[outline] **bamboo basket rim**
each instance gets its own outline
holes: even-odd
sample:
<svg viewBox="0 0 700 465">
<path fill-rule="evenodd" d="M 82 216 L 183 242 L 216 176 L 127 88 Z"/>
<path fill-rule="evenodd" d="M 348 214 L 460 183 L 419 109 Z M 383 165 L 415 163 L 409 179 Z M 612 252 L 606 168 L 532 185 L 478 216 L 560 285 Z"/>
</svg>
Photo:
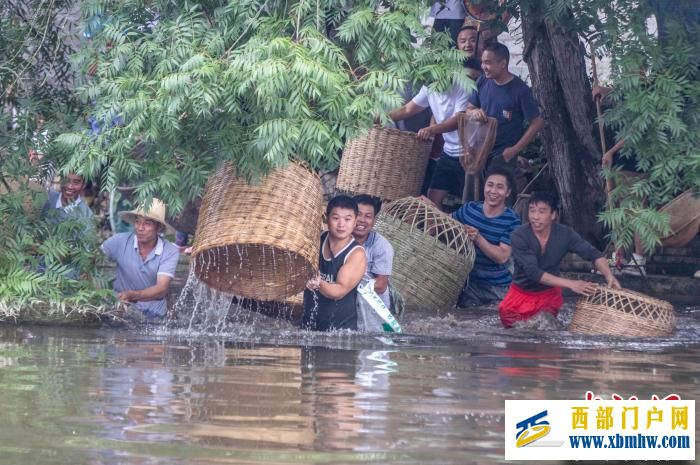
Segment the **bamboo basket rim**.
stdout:
<svg viewBox="0 0 700 465">
<path fill-rule="evenodd" d="M 396 219 L 408 225 L 412 231 L 416 231 L 436 242 L 440 242 L 461 255 L 469 257 L 474 254 L 474 246 L 464 229 L 462 224 L 436 208 L 415 197 L 406 197 L 389 203 L 382 210 L 382 214 Z M 428 224 L 429 231 L 425 231 Z M 430 231 L 436 232 L 431 235 Z"/>
<path fill-rule="evenodd" d="M 571 332 L 578 332 L 594 334 L 605 334 L 630 337 L 650 337 L 666 335 L 672 333 L 675 327 L 675 314 L 672 304 L 663 300 L 651 297 L 639 292 L 623 289 L 615 289 L 604 286 L 597 286 L 593 294 L 581 297 L 576 304 L 576 310 L 570 328 Z"/>
</svg>

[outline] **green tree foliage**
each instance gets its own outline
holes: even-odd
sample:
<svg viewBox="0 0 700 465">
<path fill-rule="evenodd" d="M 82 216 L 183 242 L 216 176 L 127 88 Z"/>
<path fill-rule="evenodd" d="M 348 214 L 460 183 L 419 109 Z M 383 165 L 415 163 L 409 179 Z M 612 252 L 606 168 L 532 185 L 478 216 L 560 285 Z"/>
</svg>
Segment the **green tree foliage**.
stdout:
<svg viewBox="0 0 700 465">
<path fill-rule="evenodd" d="M 73 77 L 70 59 L 77 37 L 71 29 L 69 18 L 74 4 L 68 0 L 0 2 L 0 130 L 0 240 L 3 245 L 0 249 L 0 319 L 21 317 L 21 312 L 31 307 L 42 307 L 44 316 L 53 313 L 99 313 L 104 310 L 103 303 L 110 301 L 111 293 L 94 289 L 106 288 L 106 283 L 94 271 L 96 238 L 85 234 L 85 225 L 70 221 L 57 224 L 39 218 L 38 212 L 47 195 L 38 179 L 40 173 L 29 162 L 28 153 L 33 150 L 44 156 L 44 161 L 60 165 L 60 154 L 53 145 L 53 136 L 84 121 L 79 103 L 72 90 Z"/>
<path fill-rule="evenodd" d="M 610 60 L 611 77 L 607 84 L 614 89 L 609 98 L 611 104 L 602 121 L 617 133 L 617 140 L 624 139 L 623 156 L 635 156 L 639 168 L 648 173 L 648 177 L 629 184 L 618 182 L 611 196 L 613 207 L 600 214 L 600 219 L 610 231 L 611 240 L 619 246 L 631 248 L 635 232 L 639 234 L 647 250 L 651 252 L 669 232 L 669 217 L 657 211 L 682 191 L 690 189 L 700 192 L 700 67 L 700 45 L 699 36 L 700 7 L 695 0 L 676 0 L 672 2 L 661 0 L 580 1 L 560 0 L 516 0 L 506 3 L 515 13 L 526 4 L 536 5 L 543 14 L 539 21 L 549 21 L 564 29 L 577 31 L 583 47 L 598 57 Z M 619 171 L 607 170 L 602 174 L 620 181 Z"/>
<path fill-rule="evenodd" d="M 70 168 L 94 176 L 102 173 L 104 188 L 110 189 L 121 183 L 136 185 L 139 198 L 162 197 L 173 211 L 180 210 L 186 200 L 199 196 L 208 176 L 222 160 L 232 161 L 240 172 L 252 180 L 295 157 L 315 168 L 335 168 L 346 139 L 371 126 L 375 117 L 403 104 L 402 92 L 408 83 L 426 82 L 438 89 L 446 89 L 454 82 L 469 86 L 461 65 L 462 54 L 450 45 L 445 33 L 428 37 L 419 20 L 430 2 L 416 0 L 388 1 L 237 0 L 182 1 L 92 0 L 82 3 L 86 18 L 99 18 L 100 26 L 90 43 L 78 56 L 84 71 L 97 62 L 95 75 L 87 78 L 79 90 L 82 100 L 94 104 L 94 116 L 103 123 L 103 130 L 96 138 L 83 131 L 62 134 L 58 140 L 71 156 Z"/>
</svg>

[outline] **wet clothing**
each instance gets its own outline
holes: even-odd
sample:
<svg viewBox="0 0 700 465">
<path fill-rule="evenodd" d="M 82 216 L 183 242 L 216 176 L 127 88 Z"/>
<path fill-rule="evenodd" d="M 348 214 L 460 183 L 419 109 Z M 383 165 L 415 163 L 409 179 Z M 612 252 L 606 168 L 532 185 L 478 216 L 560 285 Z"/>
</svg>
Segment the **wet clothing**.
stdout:
<svg viewBox="0 0 700 465">
<path fill-rule="evenodd" d="M 496 286 L 483 283 L 473 283 L 468 280 L 460 295 L 457 306 L 460 308 L 464 308 L 482 306 L 500 302 L 506 295 L 510 287 L 509 285 L 502 285 Z"/>
<path fill-rule="evenodd" d="M 466 111 L 469 97 L 468 93 L 456 83 L 451 89 L 444 93 L 440 93 L 430 90 L 427 86 L 423 86 L 418 93 L 412 100 L 418 106 L 424 108 L 430 108 L 437 124 L 441 123 L 457 113 Z M 448 155 L 452 157 L 459 157 L 462 153 L 462 149 L 457 130 L 442 134 L 444 141 L 443 151 Z"/>
<path fill-rule="evenodd" d="M 373 279 L 378 275 L 383 275 L 390 276 L 392 273 L 392 268 L 394 252 L 393 248 L 386 238 L 372 229 L 363 245 L 367 258 L 367 269 L 363 278 L 363 282 Z M 389 287 L 384 293 L 378 295 L 389 310 L 391 307 Z"/>
<path fill-rule="evenodd" d="M 562 291 L 561 288 L 551 287 L 538 291 L 528 291 L 524 290 L 515 284 L 512 284 L 507 294 L 499 306 L 499 316 L 504 327 L 508 328 L 518 321 L 525 321 L 542 312 L 546 312 L 556 316 L 563 303 Z"/>
<path fill-rule="evenodd" d="M 504 85 L 499 85 L 492 79 L 480 76 L 476 84 L 477 88 L 473 91 L 469 99 L 469 103 L 484 110 L 487 116 L 497 118 L 498 126 L 494 146 L 489 158 L 502 154 L 504 149 L 515 145 L 521 138 L 526 130 L 526 122 L 531 121 L 540 115 L 538 104 L 533 95 L 531 90 L 523 80 L 516 76 Z"/>
<path fill-rule="evenodd" d="M 113 285 L 114 292 L 120 292 L 134 290 L 142 290 L 156 285 L 158 274 L 174 278 L 179 256 L 179 252 L 176 246 L 163 238 L 159 237 L 155 247 L 144 260 L 139 253 L 138 242 L 135 233 L 119 233 L 110 238 L 102 244 L 101 248 L 107 257 L 116 262 L 117 266 L 116 278 Z M 161 318 L 165 316 L 167 308 L 166 298 L 156 300 L 137 302 L 132 304 L 148 318 Z"/>
<path fill-rule="evenodd" d="M 302 328 L 318 331 L 330 331 L 336 329 L 357 329 L 357 311 L 356 307 L 357 286 L 338 301 L 325 297 L 318 291 L 311 291 L 307 289 L 304 292 L 304 310 L 302 321 Z M 362 248 L 353 238 L 337 255 L 327 259 L 324 255 L 324 249 L 328 236 L 328 232 L 324 232 L 321 236 L 321 247 L 319 255 L 319 269 L 322 279 L 327 282 L 335 283 L 339 273 L 347 258 L 355 249 Z"/>
<path fill-rule="evenodd" d="M 430 189 L 445 190 L 452 194 L 461 198 L 464 190 L 465 172 L 459 160 L 459 157 L 451 156 L 444 152 L 440 156 L 435 165 L 430 184 Z"/>
<path fill-rule="evenodd" d="M 498 264 L 487 256 L 479 247 L 474 247 L 476 252 L 474 266 L 458 300 L 458 307 L 462 308 L 489 304 L 495 301 L 499 301 L 505 296 L 512 279 L 509 264 Z M 502 244 L 511 245 L 511 233 L 520 226 L 520 220 L 517 214 L 507 207 L 499 216 L 491 218 L 485 215 L 483 209 L 483 202 L 468 202 L 452 213 L 452 217 L 461 223 L 477 228 L 482 236 L 490 243 L 496 245 Z"/>
<path fill-rule="evenodd" d="M 572 228 L 555 222 L 551 227 L 551 232 L 543 253 L 539 243 L 531 228 L 530 224 L 523 225 L 513 233 L 511 237 L 515 270 L 513 277 L 513 283 L 523 290 L 530 292 L 540 291 L 552 288 L 539 282 L 545 272 L 556 276 L 560 275 L 560 264 L 565 255 L 570 252 L 575 253 L 587 260 L 593 261 L 603 256 L 602 253 L 582 238 Z"/>
</svg>

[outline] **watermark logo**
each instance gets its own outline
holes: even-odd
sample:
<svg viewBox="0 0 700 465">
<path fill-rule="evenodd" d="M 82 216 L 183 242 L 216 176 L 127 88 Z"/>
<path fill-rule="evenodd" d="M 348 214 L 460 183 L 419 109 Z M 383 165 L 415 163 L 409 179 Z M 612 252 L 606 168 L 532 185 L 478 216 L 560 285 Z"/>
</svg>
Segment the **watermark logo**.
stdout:
<svg viewBox="0 0 700 465">
<path fill-rule="evenodd" d="M 547 410 L 542 411 L 516 424 L 518 431 L 516 434 L 516 447 L 519 448 L 529 445 L 549 434 L 551 429 L 549 422 L 543 419 L 547 416 Z"/>
<path fill-rule="evenodd" d="M 506 400 L 505 405 L 505 460 L 695 460 L 695 400 L 682 400 L 675 394 L 660 398 L 654 395 L 652 400 L 624 399 L 620 396 L 605 400 L 589 392 L 583 400 Z"/>
</svg>

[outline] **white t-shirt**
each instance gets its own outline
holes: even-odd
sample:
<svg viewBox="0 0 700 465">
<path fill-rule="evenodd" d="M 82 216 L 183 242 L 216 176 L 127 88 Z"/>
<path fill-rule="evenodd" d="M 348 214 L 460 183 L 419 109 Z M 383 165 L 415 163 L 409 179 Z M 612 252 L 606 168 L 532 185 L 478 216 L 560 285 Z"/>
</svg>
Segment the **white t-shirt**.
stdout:
<svg viewBox="0 0 700 465">
<path fill-rule="evenodd" d="M 441 3 L 436 1 L 432 6 L 430 15 L 437 19 L 446 19 L 459 20 L 464 19 L 466 15 L 463 0 L 446 0 L 444 3 L 444 8 Z"/>
<path fill-rule="evenodd" d="M 456 84 L 446 93 L 439 93 L 429 90 L 428 86 L 423 86 L 418 93 L 412 100 L 416 105 L 425 108 L 430 107 L 436 122 L 441 123 L 455 114 L 459 112 L 466 111 L 468 102 L 469 94 L 460 85 Z M 456 130 L 442 134 L 444 141 L 444 151 L 448 156 L 456 157 L 461 155 L 462 149 L 457 131 Z"/>
</svg>

